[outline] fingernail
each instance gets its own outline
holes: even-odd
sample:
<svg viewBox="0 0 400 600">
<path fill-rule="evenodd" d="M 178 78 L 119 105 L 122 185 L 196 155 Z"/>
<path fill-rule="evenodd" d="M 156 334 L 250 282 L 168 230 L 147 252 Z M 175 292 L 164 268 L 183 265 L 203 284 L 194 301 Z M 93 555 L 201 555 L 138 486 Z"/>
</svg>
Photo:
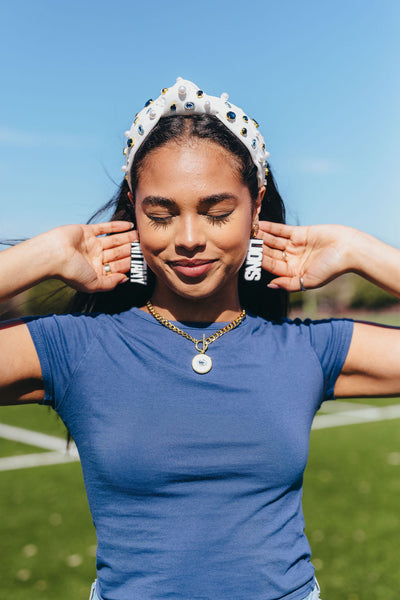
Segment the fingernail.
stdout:
<svg viewBox="0 0 400 600">
<path fill-rule="evenodd" d="M 280 289 L 278 285 L 271 283 L 266 285 L 268 286 L 267 287 L 271 289 Z"/>
</svg>

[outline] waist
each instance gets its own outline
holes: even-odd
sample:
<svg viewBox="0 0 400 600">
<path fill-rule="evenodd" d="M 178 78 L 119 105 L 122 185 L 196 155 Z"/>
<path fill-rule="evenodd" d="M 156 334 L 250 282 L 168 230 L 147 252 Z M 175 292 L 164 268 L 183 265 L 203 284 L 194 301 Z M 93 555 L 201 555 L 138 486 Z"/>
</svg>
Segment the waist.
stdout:
<svg viewBox="0 0 400 600">
<path fill-rule="evenodd" d="M 312 590 L 303 600 L 319 600 L 320 598 L 320 590 L 319 585 L 316 579 L 314 579 L 314 586 Z M 104 600 L 99 595 L 96 590 L 96 580 L 92 585 L 90 593 L 89 600 Z"/>
</svg>

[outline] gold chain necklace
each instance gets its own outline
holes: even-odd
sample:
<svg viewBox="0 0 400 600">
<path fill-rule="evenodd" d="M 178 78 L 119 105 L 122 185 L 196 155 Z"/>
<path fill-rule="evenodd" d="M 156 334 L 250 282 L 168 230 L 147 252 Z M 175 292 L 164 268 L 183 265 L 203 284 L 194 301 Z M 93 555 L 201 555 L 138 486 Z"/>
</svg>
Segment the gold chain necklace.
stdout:
<svg viewBox="0 0 400 600">
<path fill-rule="evenodd" d="M 149 300 L 146 305 L 151 315 L 164 326 L 194 343 L 198 354 L 193 357 L 192 362 L 192 367 L 195 372 L 200 374 L 204 374 L 210 371 L 212 367 L 212 361 L 210 357 L 205 354 L 210 344 L 226 333 L 237 327 L 246 317 L 246 313 L 243 308 L 241 312 L 237 318 L 213 334 L 206 338 L 204 333 L 202 339 L 197 339 L 181 329 L 159 314 L 155 309 Z"/>
</svg>

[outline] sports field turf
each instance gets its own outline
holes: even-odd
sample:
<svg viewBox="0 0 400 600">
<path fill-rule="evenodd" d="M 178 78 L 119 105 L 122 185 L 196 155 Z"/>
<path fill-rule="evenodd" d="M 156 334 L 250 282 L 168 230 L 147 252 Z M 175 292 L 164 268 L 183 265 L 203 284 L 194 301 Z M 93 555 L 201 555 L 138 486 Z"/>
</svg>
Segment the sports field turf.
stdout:
<svg viewBox="0 0 400 600">
<path fill-rule="evenodd" d="M 397 418 L 312 430 L 309 462 L 305 477 L 304 508 L 307 534 L 310 540 L 323 600 L 399 600 L 400 590 L 400 410 Z M 0 504 L 2 518 L 0 528 L 0 600 L 87 600 L 91 582 L 95 576 L 95 536 L 86 500 L 79 462 L 0 471 Z M 61 437 L 65 435 L 62 425 L 47 408 L 35 406 L 2 408 L 0 414 L 0 422 Z M 33 444 L 28 445 L 0 438 L 0 462 L 5 457 L 50 452 Z M 362 410 L 366 404 L 375 406 L 400 405 L 400 399 L 354 401 L 354 408 Z M 327 406 L 324 412 L 330 413 L 333 407 Z"/>
</svg>

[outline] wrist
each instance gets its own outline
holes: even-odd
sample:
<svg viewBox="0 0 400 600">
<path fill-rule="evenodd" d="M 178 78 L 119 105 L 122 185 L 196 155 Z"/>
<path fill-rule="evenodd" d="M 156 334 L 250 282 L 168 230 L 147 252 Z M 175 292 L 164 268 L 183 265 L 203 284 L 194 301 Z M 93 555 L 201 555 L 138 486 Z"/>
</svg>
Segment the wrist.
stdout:
<svg viewBox="0 0 400 600">
<path fill-rule="evenodd" d="M 33 280 L 39 282 L 43 280 L 57 277 L 59 272 L 59 266 L 61 259 L 60 252 L 55 238 L 51 231 L 34 237 L 22 243 L 18 249 L 24 254 L 25 266 L 29 264 L 29 271 Z"/>
<path fill-rule="evenodd" d="M 383 243 L 367 233 L 354 229 L 349 246 L 347 250 L 349 257 L 349 262 L 352 266 L 349 270 L 364 277 L 368 276 L 372 262 L 372 256 L 379 252 L 379 246 L 383 246 Z"/>
<path fill-rule="evenodd" d="M 0 253 L 0 300 L 12 297 L 42 281 L 56 276 L 54 266 L 55 259 L 54 242 L 45 234 L 44 234 L 25 241 L 5 250 Z"/>
<path fill-rule="evenodd" d="M 35 244 L 33 252 L 40 270 L 42 279 L 62 279 L 65 266 L 70 258 L 70 252 L 63 242 L 62 227 L 53 229 L 39 235 L 31 240 Z"/>
<path fill-rule="evenodd" d="M 400 250 L 390 246 L 368 234 L 358 231 L 353 240 L 353 264 L 352 271 L 370 281 L 376 285 L 400 298 Z"/>
<path fill-rule="evenodd" d="M 335 244 L 338 255 L 338 274 L 342 274 L 350 272 L 357 272 L 360 266 L 360 253 L 364 254 L 364 248 L 366 243 L 363 232 L 351 227 L 339 225 L 338 228 L 338 233 L 335 233 Z"/>
</svg>

